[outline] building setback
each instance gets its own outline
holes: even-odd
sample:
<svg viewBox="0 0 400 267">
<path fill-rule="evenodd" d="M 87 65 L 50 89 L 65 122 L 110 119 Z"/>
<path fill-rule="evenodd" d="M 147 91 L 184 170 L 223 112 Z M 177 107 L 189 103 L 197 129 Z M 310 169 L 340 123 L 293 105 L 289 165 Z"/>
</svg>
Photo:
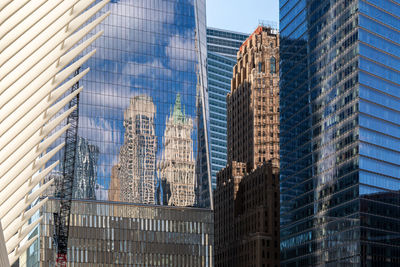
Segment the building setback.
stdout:
<svg viewBox="0 0 400 267">
<path fill-rule="evenodd" d="M 215 213 L 215 267 L 246 266 L 269 266 L 273 267 L 279 265 L 279 184 L 279 111 L 278 107 L 279 99 L 279 70 L 278 66 L 279 58 L 279 34 L 270 28 L 260 26 L 255 31 L 243 44 L 237 54 L 237 63 L 234 68 L 230 92 L 227 97 L 228 153 L 228 166 L 217 173 L 217 188 L 214 193 Z"/>
<path fill-rule="evenodd" d="M 281 148 L 280 174 L 281 204 L 281 267 L 302 266 L 344 266 L 348 267 L 369 266 L 400 266 L 400 223 L 399 219 L 400 199 L 400 67 L 399 63 L 400 39 L 400 1 L 382 0 L 360 0 L 314 1 L 310 3 L 302 0 L 294 1 L 280 0 L 281 56 Z"/>
</svg>

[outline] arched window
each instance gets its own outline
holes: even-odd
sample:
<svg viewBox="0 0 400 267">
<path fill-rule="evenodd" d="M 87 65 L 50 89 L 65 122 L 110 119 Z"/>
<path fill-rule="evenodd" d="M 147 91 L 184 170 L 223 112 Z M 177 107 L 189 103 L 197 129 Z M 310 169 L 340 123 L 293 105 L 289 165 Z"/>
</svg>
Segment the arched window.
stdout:
<svg viewBox="0 0 400 267">
<path fill-rule="evenodd" d="M 276 73 L 276 59 L 273 57 L 271 57 L 270 62 L 270 73 L 272 74 Z"/>
</svg>

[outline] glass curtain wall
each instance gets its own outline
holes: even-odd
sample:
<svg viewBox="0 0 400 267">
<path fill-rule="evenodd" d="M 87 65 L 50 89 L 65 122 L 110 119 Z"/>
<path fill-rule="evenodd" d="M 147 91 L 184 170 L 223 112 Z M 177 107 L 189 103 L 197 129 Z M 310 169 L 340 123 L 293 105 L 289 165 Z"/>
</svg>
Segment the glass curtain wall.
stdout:
<svg viewBox="0 0 400 267">
<path fill-rule="evenodd" d="M 208 83 L 209 121 L 210 151 L 211 177 L 212 189 L 216 189 L 216 173 L 226 166 L 227 154 L 226 148 L 227 146 L 226 103 L 226 96 L 231 88 L 231 81 L 233 68 L 237 61 L 236 55 L 239 48 L 249 35 L 220 29 L 211 28 L 207 28 L 207 65 Z M 203 207 L 209 206 L 209 192 L 208 179 L 200 182 L 199 189 L 199 204 Z"/>
<path fill-rule="evenodd" d="M 353 0 L 330 1 L 280 0 L 281 56 L 281 212 L 281 240 L 282 266 L 396 266 L 399 262 L 400 252 L 398 211 L 399 207 L 399 145 L 400 109 L 398 103 L 400 88 L 398 57 L 400 38 L 400 5 L 397 1 Z"/>
<path fill-rule="evenodd" d="M 85 88 L 80 95 L 78 136 L 80 141 L 76 163 L 79 175 L 75 177 L 74 197 L 77 198 L 149 204 L 160 204 L 180 206 L 196 206 L 196 193 L 200 168 L 209 178 L 208 137 L 208 113 L 206 67 L 207 46 L 206 48 L 205 0 L 114 0 L 107 5 L 103 12 L 111 11 L 110 15 L 101 26 L 105 33 L 87 50 L 97 49 L 96 53 L 84 66 L 81 71 L 90 66 L 90 71 L 79 84 Z M 62 152 L 57 158 L 62 159 Z"/>
</svg>

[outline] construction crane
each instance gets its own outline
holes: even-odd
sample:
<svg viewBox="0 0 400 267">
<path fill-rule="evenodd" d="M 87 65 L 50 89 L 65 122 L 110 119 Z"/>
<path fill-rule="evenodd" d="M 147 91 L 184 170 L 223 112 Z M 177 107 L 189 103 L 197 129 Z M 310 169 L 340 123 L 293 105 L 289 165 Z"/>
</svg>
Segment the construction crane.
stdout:
<svg viewBox="0 0 400 267">
<path fill-rule="evenodd" d="M 55 227 L 54 238 L 54 242 L 56 250 L 56 267 L 67 267 L 67 251 L 68 245 L 69 225 L 73 188 L 75 173 L 75 164 L 78 128 L 79 114 L 79 93 L 70 101 L 68 109 L 76 105 L 77 108 L 68 115 L 66 123 L 71 125 L 66 131 L 63 164 L 63 176 L 57 187 L 55 196 L 59 199 L 59 210 L 54 214 L 54 223 Z M 79 81 L 70 88 L 71 94 L 79 88 Z M 75 71 L 74 76 L 78 75 L 80 68 Z"/>
</svg>

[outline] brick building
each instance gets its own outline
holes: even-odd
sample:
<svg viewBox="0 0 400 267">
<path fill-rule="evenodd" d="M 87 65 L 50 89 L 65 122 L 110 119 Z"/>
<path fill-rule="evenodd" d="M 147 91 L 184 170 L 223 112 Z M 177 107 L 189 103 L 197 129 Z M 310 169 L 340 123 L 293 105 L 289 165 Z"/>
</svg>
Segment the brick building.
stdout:
<svg viewBox="0 0 400 267">
<path fill-rule="evenodd" d="M 234 68 L 230 92 L 227 97 L 228 151 L 228 165 L 217 174 L 217 188 L 214 194 L 215 212 L 215 267 L 237 266 L 272 267 L 279 266 L 279 95 L 279 34 L 270 28 L 260 26 L 255 31 L 242 45 L 237 55 L 237 63 Z"/>
</svg>

